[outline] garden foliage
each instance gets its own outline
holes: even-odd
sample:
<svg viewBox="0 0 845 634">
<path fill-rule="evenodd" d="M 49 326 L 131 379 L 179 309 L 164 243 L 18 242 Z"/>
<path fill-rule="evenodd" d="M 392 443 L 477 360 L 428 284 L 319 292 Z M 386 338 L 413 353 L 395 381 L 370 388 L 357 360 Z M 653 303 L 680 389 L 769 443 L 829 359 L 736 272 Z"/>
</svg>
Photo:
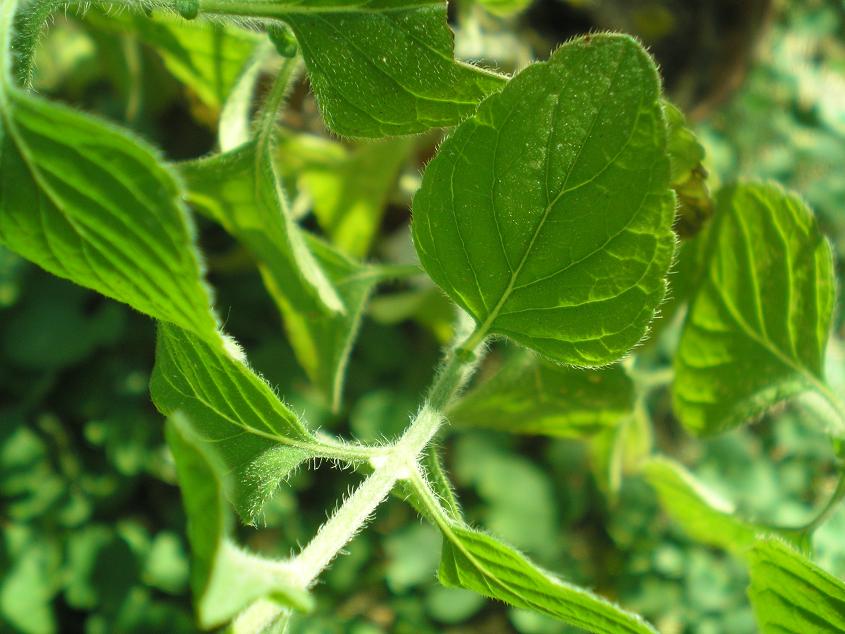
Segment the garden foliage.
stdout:
<svg viewBox="0 0 845 634">
<path fill-rule="evenodd" d="M 0 0 L 0 244 L 52 274 L 128 305 L 156 322 L 155 366 L 148 386 L 153 403 L 166 418 L 166 438 L 183 499 L 191 557 L 190 583 L 197 626 L 240 632 L 277 632 L 319 604 L 323 574 L 393 493 L 441 533 L 438 581 L 595 633 L 655 633 L 655 627 L 628 607 L 543 568 L 463 511 L 440 455 L 447 434 L 475 429 L 590 441 L 598 486 L 613 507 L 628 475 L 639 474 L 652 485 L 665 511 L 695 540 L 734 553 L 750 570 L 750 598 L 760 632 L 842 631 L 845 584 L 812 562 L 812 534 L 845 491 L 839 485 L 821 516 L 798 527 L 743 516 L 706 489 L 680 462 L 656 449 L 649 413 L 651 395 L 670 378 L 673 413 L 689 433 L 706 438 L 755 421 L 780 403 L 801 399 L 837 443 L 845 433 L 845 407 L 825 372 L 836 290 L 832 249 L 802 197 L 771 181 L 728 183 L 710 196 L 702 176 L 703 150 L 680 112 L 665 99 L 655 61 L 637 40 L 626 35 L 597 33 L 568 40 L 548 57 L 509 76 L 456 60 L 444 1 L 386 0 L 99 2 L 90 19 L 104 33 L 129 32 L 160 53 L 164 68 L 190 89 L 200 107 L 219 112 L 218 152 L 171 163 L 134 132 L 37 94 L 31 87 L 38 40 L 51 14 L 80 4 L 45 0 Z M 304 374 L 331 413 L 344 410 L 349 366 L 365 310 L 377 317 L 392 296 L 374 293 L 429 277 L 455 308 L 455 323 L 432 330 L 452 335 L 425 395 L 383 429 L 353 439 L 323 431 L 263 378 L 231 335 L 207 277 L 195 226 L 218 224 L 258 271 Z M 239 526 L 263 524 L 291 477 L 325 462 L 350 469 L 343 477 L 355 482 L 318 529 L 288 558 L 268 558 L 238 542 Z M 411 238 L 419 263 L 366 260 L 393 182 L 414 149 L 413 135 L 448 127 L 413 197 Z M 344 138 L 398 137 L 351 150 L 331 140 L 299 138 L 279 123 L 292 87 L 304 71 L 328 130 Z M 661 337 L 671 319 L 680 324 L 680 335 L 668 338 L 673 365 L 650 370 L 650 341 Z M 39 632 L 18 604 L 14 579 L 3 586 L 4 612 L 15 628 Z M 321 235 L 307 228 L 288 190 L 309 189 Z M 79 610 L 97 601 L 77 587 L 67 598 Z M 471 473 L 473 455 L 456 458 L 456 473 Z M 494 12 L 517 10 L 519 2 L 488 2 Z"/>
</svg>

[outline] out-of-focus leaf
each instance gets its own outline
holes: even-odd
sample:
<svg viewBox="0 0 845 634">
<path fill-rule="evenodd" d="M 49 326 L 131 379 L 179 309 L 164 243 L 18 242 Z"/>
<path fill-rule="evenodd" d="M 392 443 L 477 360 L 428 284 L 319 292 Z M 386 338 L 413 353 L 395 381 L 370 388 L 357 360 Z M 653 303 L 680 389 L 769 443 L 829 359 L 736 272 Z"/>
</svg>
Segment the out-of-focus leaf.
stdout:
<svg viewBox="0 0 845 634">
<path fill-rule="evenodd" d="M 583 437 L 615 425 L 632 410 L 634 397 L 633 384 L 620 364 L 601 370 L 582 370 L 554 365 L 532 355 L 518 353 L 511 356 L 493 377 L 479 385 L 454 404 L 448 412 L 449 417 L 456 425 L 494 429 L 514 433 L 546 435 L 564 437 Z"/>
<path fill-rule="evenodd" d="M 225 24 L 200 20 L 188 21 L 169 14 L 157 13 L 153 15 L 119 14 L 107 16 L 92 12 L 87 19 L 92 20 L 98 27 L 133 34 L 159 54 L 168 70 L 185 85 L 195 92 L 204 103 L 215 110 L 221 109 L 262 38 L 257 34 L 229 23 Z"/>
<path fill-rule="evenodd" d="M 750 568 L 751 582 L 749 593 L 761 634 L 772 634 L 816 632 L 845 632 L 845 583 L 826 572 L 791 547 L 775 538 L 758 539 L 750 553 Z"/>
<path fill-rule="evenodd" d="M 315 160 L 308 161 L 295 173 L 312 200 L 316 218 L 333 243 L 343 252 L 358 257 L 366 256 L 379 227 L 390 192 L 415 143 L 413 139 L 401 138 L 357 145 L 353 150 L 347 151 L 338 145 L 335 152 L 321 152 Z M 302 135 L 282 138 L 277 151 L 281 164 L 285 165 L 287 156 L 292 154 L 291 161 L 297 161 L 301 153 Z"/>
<path fill-rule="evenodd" d="M 745 521 L 737 517 L 733 505 L 709 490 L 682 466 L 667 458 L 660 457 L 649 460 L 643 468 L 646 478 L 655 489 L 665 510 L 675 522 L 679 523 L 690 536 L 698 541 L 730 551 L 744 558 L 759 535 L 776 534 L 797 544 L 802 540 L 798 532 L 785 530 Z"/>
<path fill-rule="evenodd" d="M 835 284 L 830 246 L 817 227 L 815 218 L 801 199 L 773 184 L 743 184 L 720 191 L 717 215 L 709 228 L 701 281 L 693 297 L 675 359 L 674 408 L 685 427 L 699 434 L 711 434 L 738 426 L 778 402 L 805 391 L 814 391 L 835 404 L 838 400 L 824 384 L 823 368 L 833 306 Z"/>
<path fill-rule="evenodd" d="M 369 267 L 355 263 L 328 245 L 315 239 L 308 240 L 303 232 L 280 208 L 283 198 L 267 190 L 267 182 L 276 183 L 272 167 L 257 183 L 255 179 L 255 149 L 251 144 L 227 154 L 182 166 L 194 202 L 245 244 L 258 261 L 264 282 L 282 312 L 290 339 L 301 365 L 336 410 L 340 404 L 346 363 L 366 300 L 373 287 L 383 276 Z M 268 201 L 276 205 L 274 214 Z"/>
<path fill-rule="evenodd" d="M 705 154 L 704 149 L 693 132 L 688 126 L 683 113 L 667 100 L 662 103 L 667 122 L 667 150 L 670 160 L 671 183 L 678 196 L 678 208 L 675 229 L 681 237 L 688 238 L 699 232 L 704 224 L 713 214 L 713 205 L 707 184 L 707 173 L 702 164 Z"/>
</svg>

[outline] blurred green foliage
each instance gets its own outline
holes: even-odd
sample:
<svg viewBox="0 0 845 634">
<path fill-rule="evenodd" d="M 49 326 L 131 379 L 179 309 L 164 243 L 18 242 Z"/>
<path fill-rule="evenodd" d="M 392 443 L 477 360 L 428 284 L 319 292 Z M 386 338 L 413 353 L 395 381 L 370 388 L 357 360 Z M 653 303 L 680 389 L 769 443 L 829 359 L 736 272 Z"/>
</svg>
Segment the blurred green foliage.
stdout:
<svg viewBox="0 0 845 634">
<path fill-rule="evenodd" d="M 0 248 L 0 632 L 194 632 L 188 585 L 189 566 L 183 514 L 172 459 L 164 448 L 162 420 L 150 404 L 147 389 L 154 351 L 154 326 L 136 312 L 48 275 Z M 647 617 L 665 634 L 754 633 L 745 566 L 726 553 L 694 543 L 660 511 L 655 494 L 642 477 L 625 477 L 615 504 L 609 502 L 588 441 L 508 436 L 469 430 L 455 434 L 445 447 L 446 465 L 456 482 L 467 516 L 572 581 L 595 588 Z M 704 113 L 694 125 L 706 148 L 710 177 L 721 183 L 741 177 L 773 178 L 802 193 L 819 214 L 840 256 L 845 250 L 845 48 L 845 10 L 838 0 L 778 4 L 738 91 Z M 405 426 L 437 360 L 438 343 L 448 336 L 450 309 L 429 287 L 397 286 L 374 298 L 349 365 L 346 405 L 335 415 L 299 369 L 259 278 L 222 232 L 201 222 L 200 234 L 226 327 L 244 344 L 255 367 L 317 427 L 350 433 L 364 442 L 393 437 Z M 405 505 L 392 500 L 378 511 L 372 530 L 359 535 L 326 574 L 314 615 L 293 622 L 295 634 L 469 632 L 548 634 L 571 631 L 554 621 L 435 584 L 440 537 Z M 183 87 L 168 71 L 174 65 L 123 31 L 103 28 L 101 15 L 92 20 L 58 19 L 39 51 L 36 86 L 43 92 L 128 124 L 166 149 L 171 159 L 202 155 L 214 144 L 208 100 Z M 666 392 L 658 388 L 647 404 L 655 424 L 655 441 L 751 519 L 786 525 L 805 523 L 834 487 L 836 463 L 828 441 L 796 406 L 749 427 L 693 444 L 673 421 Z M 318 223 L 336 231 L 342 246 L 401 255 L 408 246 L 405 209 L 418 172 L 406 168 L 391 193 L 364 185 L 355 192 L 358 208 L 342 210 L 337 203 L 352 173 L 381 158 L 368 146 L 338 146 L 334 155 L 290 167 L 291 190 L 312 199 Z M 283 554 L 307 540 L 343 491 L 344 477 L 324 464 L 318 471 L 299 472 L 265 509 L 266 528 L 239 528 L 241 541 L 260 553 Z M 465 0 L 456 11 L 457 51 L 515 65 L 543 47 L 531 16 L 555 1 L 538 2 L 525 14 L 500 18 Z M 839 508 L 815 534 L 816 561 L 835 575 L 845 576 L 845 508 Z M 639 17 L 645 37 L 656 36 L 684 20 L 672 3 L 652 2 L 650 20 Z M 313 104 L 302 89 L 294 124 L 320 135 Z M 614 2 L 562 2 L 588 14 L 592 5 L 604 26 Z M 644 364 L 664 362 L 666 344 L 659 341 L 643 352 Z M 367 224 L 351 228 L 342 221 L 364 208 Z M 678 336 L 671 322 L 660 334 L 664 341 Z M 842 360 L 833 354 L 833 377 L 842 376 Z M 502 10 L 521 2 L 482 2 Z M 390 151 L 411 153 L 404 142 Z"/>
</svg>

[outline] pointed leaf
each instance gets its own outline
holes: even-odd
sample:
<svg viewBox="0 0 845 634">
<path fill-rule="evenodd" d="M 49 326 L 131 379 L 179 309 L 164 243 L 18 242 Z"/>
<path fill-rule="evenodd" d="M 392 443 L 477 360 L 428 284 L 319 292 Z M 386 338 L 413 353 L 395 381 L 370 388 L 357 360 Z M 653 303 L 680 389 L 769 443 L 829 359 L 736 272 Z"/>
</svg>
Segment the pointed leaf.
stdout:
<svg viewBox="0 0 845 634">
<path fill-rule="evenodd" d="M 759 539 L 751 551 L 750 562 L 751 583 L 749 593 L 759 629 L 762 634 L 802 634 L 812 632 L 845 632 L 845 583 L 823 570 L 786 544 L 774 538 Z"/>
<path fill-rule="evenodd" d="M 660 85 L 653 61 L 631 37 L 613 35 L 594 35 L 569 42 L 558 49 L 547 63 L 534 64 L 515 77 L 501 93 L 491 97 L 445 141 L 427 168 L 414 202 L 413 239 L 424 268 L 449 296 L 475 318 L 482 334 L 503 334 L 560 362 L 584 366 L 604 365 L 618 359 L 642 338 L 665 291 L 665 276 L 672 259 L 674 200 L 670 190 L 665 127 L 660 101 Z"/>
<path fill-rule="evenodd" d="M 280 284 L 296 283 L 322 305 L 320 309 L 335 312 L 344 312 L 343 304 L 306 244 L 304 234 L 292 219 L 268 152 L 262 151 L 253 141 L 230 152 L 199 160 L 181 164 L 179 168 L 186 181 L 191 201 L 242 242 Z"/>
<path fill-rule="evenodd" d="M 223 495 L 225 466 L 211 451 L 207 443 L 197 437 L 187 417 L 177 411 L 168 420 L 166 426 L 167 442 L 173 454 L 188 522 L 187 529 L 193 557 L 191 575 L 191 582 L 199 625 L 205 630 L 223 625 L 255 601 L 267 597 L 281 605 L 307 611 L 313 607 L 313 601 L 306 589 L 290 582 L 283 564 L 264 559 L 237 547 L 229 538 L 231 520 Z"/>
<path fill-rule="evenodd" d="M 520 608 L 531 610 L 598 634 L 655 634 L 655 630 L 643 619 L 586 590 L 560 580 L 536 566 L 518 552 L 490 536 L 463 526 L 452 524 L 444 533 L 442 558 L 438 576 L 444 586 L 465 588 Z"/>
<path fill-rule="evenodd" d="M 468 393 L 453 406 L 448 414 L 450 421 L 458 425 L 488 428 L 515 433 L 536 434 L 565 437 L 582 437 L 615 426 L 623 416 L 631 412 L 634 398 L 633 384 L 622 367 L 617 365 L 600 370 L 582 370 L 553 365 L 530 354 L 514 354 L 493 377 Z"/>
<path fill-rule="evenodd" d="M 197 435 L 206 442 L 214 445 L 229 472 L 234 473 L 230 498 L 246 521 L 253 521 L 266 501 L 276 489 L 280 481 L 305 460 L 322 454 L 321 445 L 287 406 L 281 402 L 272 389 L 237 356 L 211 347 L 186 331 L 162 323 L 159 328 L 156 361 L 150 385 L 151 395 L 158 409 L 166 416 L 180 410 L 190 418 Z"/>
<path fill-rule="evenodd" d="M 807 390 L 816 390 L 832 401 L 836 400 L 824 384 L 823 368 L 834 298 L 833 262 L 830 247 L 818 229 L 814 216 L 801 199 L 772 184 L 741 184 L 719 192 L 716 217 L 709 229 L 700 284 L 692 299 L 675 360 L 674 409 L 685 426 L 696 433 L 710 434 L 729 429 L 765 412 L 771 405 Z"/>
<path fill-rule="evenodd" d="M 778 533 L 796 544 L 801 541 L 797 531 L 789 531 L 745 521 L 737 517 L 733 505 L 709 489 L 682 466 L 667 458 L 652 458 L 644 467 L 644 473 L 648 481 L 655 489 L 665 510 L 674 521 L 681 525 L 690 536 L 700 542 L 727 550 L 744 557 L 759 535 Z"/>
<path fill-rule="evenodd" d="M 250 145 L 220 157 L 182 165 L 193 201 L 248 247 L 258 262 L 264 282 L 282 313 L 290 340 L 299 361 L 311 379 L 324 394 L 335 410 L 340 405 L 346 362 L 355 338 L 363 309 L 371 290 L 381 277 L 369 267 L 355 263 L 329 246 L 316 240 L 307 240 L 304 233 L 292 222 L 285 221 L 285 231 L 297 240 L 296 257 L 280 231 L 270 231 L 276 225 L 258 212 L 254 192 L 252 166 L 254 159 Z M 319 298 L 326 295 L 315 292 L 315 277 L 321 288 L 330 289 L 343 311 L 329 312 Z M 312 275 L 306 275 L 294 264 L 298 260 L 311 262 Z"/>
<path fill-rule="evenodd" d="M 176 179 L 161 163 L 153 150 L 128 133 L 99 120 L 25 94 L 10 86 L 0 86 L 0 239 L 7 247 L 56 275 L 95 290 L 158 319 L 179 325 L 208 340 L 218 340 L 216 319 L 209 307 L 209 294 L 202 277 L 190 223 Z"/>
</svg>

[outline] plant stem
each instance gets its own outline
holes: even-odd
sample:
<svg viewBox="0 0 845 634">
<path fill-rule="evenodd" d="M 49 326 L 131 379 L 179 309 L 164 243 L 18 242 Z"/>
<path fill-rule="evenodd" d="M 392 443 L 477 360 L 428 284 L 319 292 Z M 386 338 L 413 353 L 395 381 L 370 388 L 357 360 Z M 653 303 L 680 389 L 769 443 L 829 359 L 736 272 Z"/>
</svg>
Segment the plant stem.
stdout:
<svg viewBox="0 0 845 634">
<path fill-rule="evenodd" d="M 297 583 L 309 586 L 343 548 L 367 522 L 375 510 L 388 495 L 398 480 L 407 479 L 416 470 L 420 455 L 440 428 L 445 419 L 442 412 L 470 377 L 476 365 L 475 350 L 470 351 L 465 345 L 477 339 L 474 332 L 462 345 L 453 348 L 447 352 L 446 361 L 438 373 L 430 388 L 425 402 L 403 435 L 386 455 L 371 459 L 374 471 L 343 503 L 320 529 L 312 540 L 291 563 Z"/>
</svg>

